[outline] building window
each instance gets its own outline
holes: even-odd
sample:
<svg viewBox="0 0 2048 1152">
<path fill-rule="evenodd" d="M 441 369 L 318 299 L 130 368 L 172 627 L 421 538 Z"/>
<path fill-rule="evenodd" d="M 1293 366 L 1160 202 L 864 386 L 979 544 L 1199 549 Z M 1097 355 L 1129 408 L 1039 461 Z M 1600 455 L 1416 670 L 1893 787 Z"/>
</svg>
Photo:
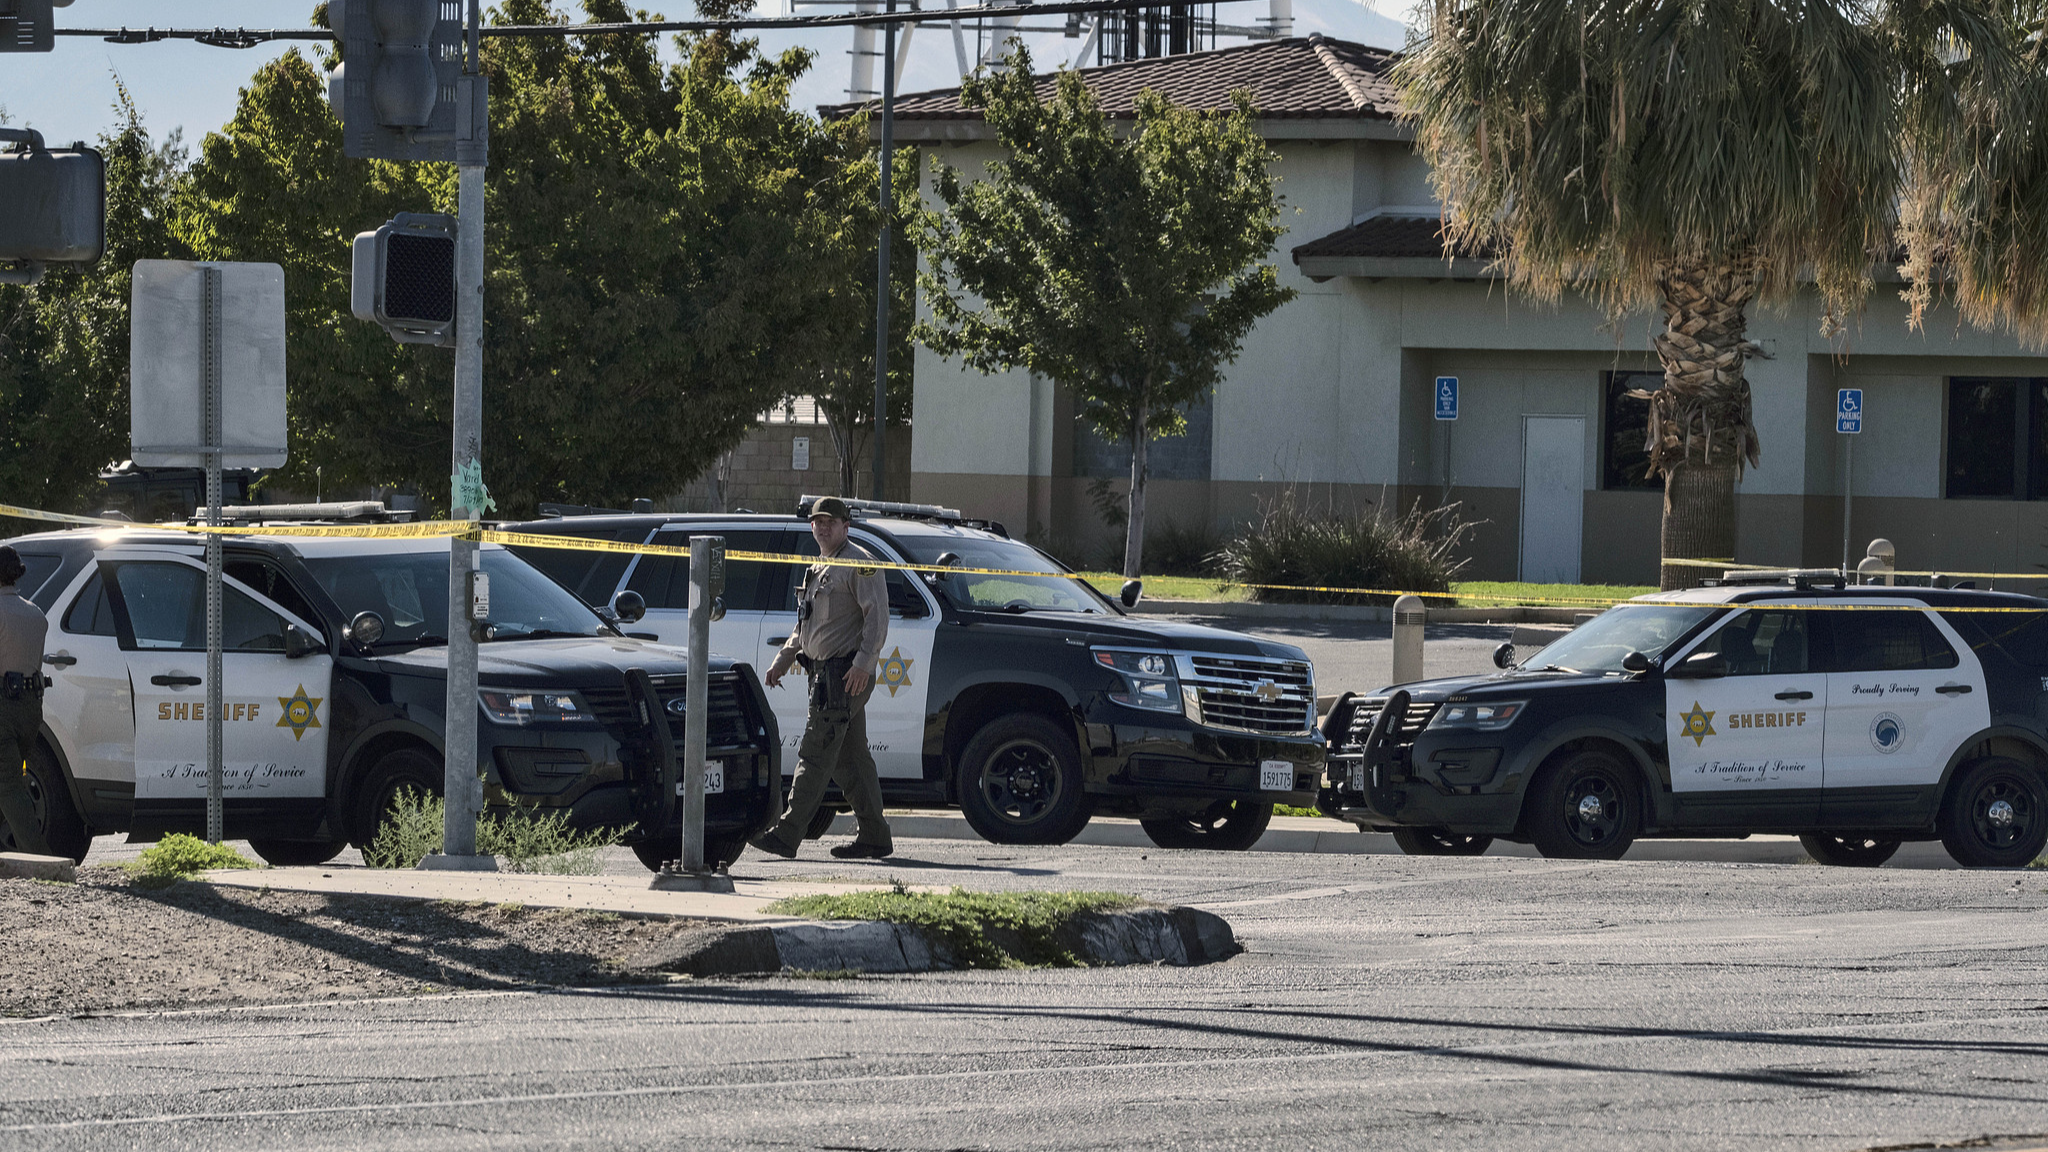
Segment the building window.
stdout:
<svg viewBox="0 0 2048 1152">
<path fill-rule="evenodd" d="M 1662 478 L 1648 475 L 1649 456 L 1645 446 L 1649 408 L 1649 400 L 1629 397 L 1627 393 L 1633 390 L 1649 391 L 1662 387 L 1663 372 L 1616 371 L 1604 374 L 1602 488 L 1608 490 L 1663 490 Z"/>
<path fill-rule="evenodd" d="M 2048 380 L 2037 378 L 1952 378 L 1948 384 L 1947 448 L 1945 466 L 1945 495 L 1950 498 L 2039 499 L 2048 496 Z"/>
</svg>

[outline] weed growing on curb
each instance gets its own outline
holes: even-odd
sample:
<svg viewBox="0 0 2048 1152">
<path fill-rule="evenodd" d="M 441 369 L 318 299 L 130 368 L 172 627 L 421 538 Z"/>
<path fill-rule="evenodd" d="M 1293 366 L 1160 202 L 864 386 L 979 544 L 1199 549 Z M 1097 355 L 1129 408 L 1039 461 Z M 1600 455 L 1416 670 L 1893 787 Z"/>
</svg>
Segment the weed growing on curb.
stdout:
<svg viewBox="0 0 2048 1152">
<path fill-rule="evenodd" d="M 477 823 L 477 852 L 503 857 L 510 872 L 582 875 L 600 874 L 599 850 L 623 843 L 624 829 L 601 828 L 580 832 L 569 829 L 566 811 L 544 815 L 525 809 L 505 815 L 484 815 Z M 377 836 L 364 850 L 365 863 L 374 868 L 409 869 L 442 846 L 444 812 L 442 799 L 407 788 L 397 795 Z"/>
<path fill-rule="evenodd" d="M 768 912 L 819 919 L 888 921 L 917 927 L 949 943 L 961 965 L 974 968 L 1077 967 L 1084 964 L 1059 938 L 1075 916 L 1131 907 L 1139 902 L 1132 896 L 1110 892 L 971 893 L 957 887 L 948 893 L 913 892 L 896 880 L 891 890 L 793 897 L 769 906 Z"/>
<path fill-rule="evenodd" d="M 163 884 L 213 869 L 252 869 L 260 866 L 233 849 L 186 834 L 169 834 L 142 852 L 135 863 L 128 866 L 133 873 L 145 880 Z"/>
</svg>

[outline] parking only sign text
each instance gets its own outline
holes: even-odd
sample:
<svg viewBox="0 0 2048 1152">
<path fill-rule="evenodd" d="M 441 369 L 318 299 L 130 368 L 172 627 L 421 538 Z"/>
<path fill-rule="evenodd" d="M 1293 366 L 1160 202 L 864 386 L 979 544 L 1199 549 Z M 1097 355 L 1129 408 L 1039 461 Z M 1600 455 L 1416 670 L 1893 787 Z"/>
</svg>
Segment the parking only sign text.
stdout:
<svg viewBox="0 0 2048 1152">
<path fill-rule="evenodd" d="M 1860 434 L 1863 415 L 1863 390 L 1859 388 L 1838 389 L 1837 432 L 1843 434 Z"/>
<path fill-rule="evenodd" d="M 1459 379 L 1454 376 L 1440 376 L 1435 379 L 1435 419 L 1441 421 L 1453 421 L 1458 419 L 1459 399 Z"/>
</svg>

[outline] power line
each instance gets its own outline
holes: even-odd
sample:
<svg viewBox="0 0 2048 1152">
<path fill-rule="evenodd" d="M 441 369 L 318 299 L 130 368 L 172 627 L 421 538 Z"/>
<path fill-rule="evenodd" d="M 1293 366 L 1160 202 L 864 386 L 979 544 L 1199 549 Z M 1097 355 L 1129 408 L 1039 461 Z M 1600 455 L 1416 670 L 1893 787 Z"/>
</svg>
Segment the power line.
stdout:
<svg viewBox="0 0 2048 1152">
<path fill-rule="evenodd" d="M 994 3 L 947 9 L 912 9 L 899 12 L 860 12 L 813 16 L 765 17 L 719 20 L 488 26 L 480 29 L 481 36 L 518 38 L 617 35 L 652 35 L 670 32 L 699 32 L 823 28 L 941 23 L 998 17 L 1009 18 L 1197 6 L 1192 2 L 1174 3 L 1157 0 L 1059 0 L 1049 3 L 1004 4 Z M 114 44 L 138 44 L 172 40 L 187 40 L 216 47 L 247 48 L 274 41 L 334 42 L 334 34 L 326 28 L 270 29 L 227 28 L 56 28 L 57 36 L 98 38 Z"/>
</svg>

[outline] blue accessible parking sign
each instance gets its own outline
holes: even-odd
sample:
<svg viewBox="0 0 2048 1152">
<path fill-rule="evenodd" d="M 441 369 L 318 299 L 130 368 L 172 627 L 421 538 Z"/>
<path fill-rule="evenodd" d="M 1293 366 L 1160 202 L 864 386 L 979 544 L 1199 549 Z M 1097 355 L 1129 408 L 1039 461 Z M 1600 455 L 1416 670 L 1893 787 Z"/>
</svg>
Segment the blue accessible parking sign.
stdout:
<svg viewBox="0 0 2048 1152">
<path fill-rule="evenodd" d="M 1458 419 L 1459 395 L 1459 379 L 1454 376 L 1440 376 L 1435 379 L 1435 419 L 1441 421 L 1453 421 Z"/>
<path fill-rule="evenodd" d="M 1837 424 L 1837 432 L 1843 434 L 1860 434 L 1863 415 L 1863 390 L 1859 388 L 1838 389 Z"/>
</svg>

